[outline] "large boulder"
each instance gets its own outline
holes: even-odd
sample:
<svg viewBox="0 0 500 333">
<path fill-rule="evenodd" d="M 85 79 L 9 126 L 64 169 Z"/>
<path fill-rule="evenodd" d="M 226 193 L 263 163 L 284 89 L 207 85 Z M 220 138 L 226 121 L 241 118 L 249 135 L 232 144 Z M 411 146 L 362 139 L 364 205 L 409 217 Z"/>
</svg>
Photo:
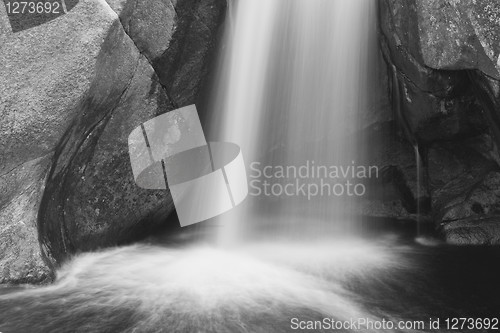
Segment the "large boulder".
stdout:
<svg viewBox="0 0 500 333">
<path fill-rule="evenodd" d="M 399 94 L 400 104 L 399 121 L 404 122 L 414 139 L 428 143 L 437 140 L 444 140 L 470 133 L 473 129 L 471 124 L 480 122 L 480 107 L 476 105 L 477 100 L 467 72 L 461 70 L 474 68 L 468 66 L 455 55 L 455 43 L 454 20 L 444 14 L 446 10 L 440 10 L 440 6 L 466 9 L 455 2 L 445 6 L 446 1 L 414 1 L 382 0 L 381 5 L 381 43 L 386 59 L 390 63 L 393 91 Z M 444 49 L 455 56 L 449 55 L 437 60 L 433 58 L 437 51 L 433 48 Z M 463 54 L 482 54 L 478 51 L 468 51 Z M 470 59 L 470 63 L 476 63 L 476 59 Z M 470 36 L 461 37 L 471 41 Z M 478 111 L 474 113 L 468 111 L 473 109 Z"/>
<path fill-rule="evenodd" d="M 129 161 L 127 139 L 130 132 L 146 120 L 175 108 L 196 102 L 206 76 L 212 50 L 225 9 L 225 2 L 219 1 L 217 6 L 204 7 L 209 1 L 172 0 L 176 7 L 191 6 L 192 10 L 182 12 L 176 11 L 174 16 L 160 16 L 144 7 L 139 16 L 148 47 L 143 49 L 140 38 L 129 38 L 130 25 L 123 26 L 118 14 L 123 14 L 113 1 L 90 0 L 79 2 L 67 13 L 36 26 L 13 33 L 4 8 L 0 5 L 0 113 L 2 118 L 0 132 L 0 283 L 31 283 L 51 280 L 55 267 L 70 254 L 127 242 L 161 224 L 174 207 L 168 191 L 147 191 L 135 186 Z M 151 65 L 154 58 L 163 57 L 175 62 L 164 61 L 176 75 L 155 72 L 159 67 Z M 172 33 L 160 36 L 165 25 L 173 27 Z M 162 1 L 150 1 L 151 8 L 164 6 Z M 196 26 L 203 26 L 204 36 L 196 36 Z M 125 7 L 136 1 L 122 1 Z M 176 100 L 168 97 L 175 92 Z M 176 39 L 179 46 L 171 47 Z M 180 27 L 182 21 L 190 22 Z M 201 38 L 205 44 L 199 46 Z"/>
<path fill-rule="evenodd" d="M 395 112 L 408 140 L 419 147 L 424 154 L 423 158 L 427 176 L 426 185 L 431 197 L 432 217 L 442 226 L 460 221 L 489 221 L 488 230 L 494 230 L 491 226 L 496 209 L 489 209 L 500 204 L 492 185 L 499 163 L 497 147 L 500 143 L 500 122 L 498 117 L 500 68 L 500 4 L 485 0 L 381 0 L 380 5 L 381 45 L 387 62 L 392 71 L 392 92 Z M 461 236 L 472 223 L 464 223 L 460 228 Z M 461 238 L 455 243 L 466 243 L 467 238 L 472 241 L 475 236 Z M 444 227 L 446 233 L 458 228 Z M 471 232 L 483 229 L 474 227 Z"/>
<path fill-rule="evenodd" d="M 127 34 L 131 37 L 141 52 L 149 59 L 168 95 L 175 106 L 181 106 L 192 103 L 196 99 L 200 86 L 207 76 L 217 39 L 218 31 L 225 14 L 226 0 L 166 0 L 148 1 L 126 0 L 107 0 L 110 5 L 118 14 Z"/>
<path fill-rule="evenodd" d="M 87 93 L 96 75 L 96 60 L 105 38 L 117 21 L 116 17 L 106 4 L 100 1 L 81 2 L 74 10 L 47 23 L 14 33 L 11 29 L 4 6 L 0 6 L 0 78 L 0 111 L 2 119 L 0 126 L 0 187 L 2 191 L 0 219 L 0 241 L 2 248 L 0 255 L 0 281 L 37 281 L 46 279 L 48 270 L 43 260 L 38 242 L 37 221 L 40 200 L 56 146 L 78 113 L 81 97 Z M 31 266 L 44 273 L 33 275 Z M 14 242 L 15 238 L 24 241 Z"/>
<path fill-rule="evenodd" d="M 39 214 L 39 224 L 41 240 L 47 256 L 55 263 L 64 259 L 67 254 L 77 251 L 85 251 L 105 246 L 115 245 L 130 239 L 131 235 L 144 228 L 143 224 L 161 223 L 160 219 L 151 218 L 161 210 L 165 218 L 174 207 L 168 191 L 152 191 L 144 190 L 135 185 L 128 153 L 128 135 L 133 129 L 154 116 L 173 109 L 154 72 L 146 59 L 142 56 L 117 22 L 102 47 L 96 66 L 100 69 L 93 84 L 86 95 L 82 97 L 79 115 L 68 129 L 56 150 Z"/>
<path fill-rule="evenodd" d="M 500 61 L 500 4 L 489 0 L 381 0 L 381 27 L 385 37 L 389 42 L 389 48 L 401 57 L 415 60 L 414 66 L 420 68 L 424 74 L 431 69 L 450 70 L 477 69 L 490 76 L 499 79 Z"/>
</svg>

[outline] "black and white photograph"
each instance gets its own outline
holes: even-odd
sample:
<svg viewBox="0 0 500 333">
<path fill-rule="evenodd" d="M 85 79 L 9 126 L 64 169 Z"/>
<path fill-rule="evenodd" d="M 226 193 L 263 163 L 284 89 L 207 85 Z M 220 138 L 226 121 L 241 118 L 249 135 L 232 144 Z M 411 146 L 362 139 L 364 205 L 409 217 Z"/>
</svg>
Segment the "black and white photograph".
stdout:
<svg viewBox="0 0 500 333">
<path fill-rule="evenodd" d="M 0 9 L 0 333 L 261 333 L 316 332 L 405 333 L 500 332 L 500 1 L 490 0 L 1 0 Z"/>
</svg>

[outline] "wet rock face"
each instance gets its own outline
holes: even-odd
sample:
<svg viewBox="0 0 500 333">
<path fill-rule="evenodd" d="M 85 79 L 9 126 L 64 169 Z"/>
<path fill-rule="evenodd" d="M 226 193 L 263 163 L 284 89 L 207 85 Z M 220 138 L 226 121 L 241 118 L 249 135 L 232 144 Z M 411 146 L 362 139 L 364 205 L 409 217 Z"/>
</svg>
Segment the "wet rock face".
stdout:
<svg viewBox="0 0 500 333">
<path fill-rule="evenodd" d="M 141 53 L 145 55 L 152 65 L 173 104 L 177 106 L 183 106 L 196 98 L 197 89 L 207 75 L 209 68 L 207 59 L 213 55 L 215 37 L 225 14 L 226 0 L 160 0 L 156 1 L 120 0 L 107 0 L 110 5 L 118 14 L 127 34 L 131 37 Z"/>
<path fill-rule="evenodd" d="M 389 64 L 392 78 L 392 88 L 399 93 L 401 111 L 399 115 L 412 134 L 421 142 L 429 142 L 450 139 L 458 135 L 467 135 L 475 131 L 484 132 L 481 126 L 481 107 L 478 102 L 469 75 L 465 70 L 477 69 L 478 57 L 484 53 L 481 44 L 463 44 L 462 39 L 469 41 L 477 37 L 472 28 L 464 36 L 454 30 L 456 18 L 440 8 L 449 1 L 408 1 L 384 0 L 380 2 L 381 41 L 382 49 Z M 460 7 L 455 3 L 452 8 L 457 11 L 469 7 Z M 466 57 L 468 61 L 461 59 Z"/>
<path fill-rule="evenodd" d="M 497 219 L 500 202 L 495 185 L 499 169 L 498 147 L 500 142 L 498 109 L 500 98 L 498 89 L 500 76 L 500 3 L 486 0 L 381 0 L 380 5 L 381 45 L 392 76 L 393 109 L 407 139 L 414 144 L 418 144 L 423 156 L 426 175 L 425 184 L 430 196 L 432 218 L 444 228 L 450 242 L 459 243 L 490 243 L 498 241 L 498 237 L 481 236 L 484 230 L 500 232 L 491 225 Z M 481 228 L 481 221 L 488 221 L 488 227 Z M 464 237 L 467 230 L 477 234 Z"/>
<path fill-rule="evenodd" d="M 81 1 L 66 14 L 40 25 L 14 33 L 2 5 L 0 9 L 0 112 L 2 119 L 0 131 L 0 283 L 39 282 L 50 280 L 54 268 L 71 253 L 115 245 L 128 241 L 161 223 L 174 208 L 169 191 L 148 191 L 138 188 L 134 182 L 129 161 L 127 140 L 130 132 L 148 119 L 178 107 L 195 103 L 208 71 L 207 66 L 225 12 L 225 1 L 149 1 L 143 7 L 135 1 L 107 2 L 103 0 Z M 169 16 L 158 10 L 168 5 L 171 11 Z M 164 65 L 158 67 L 154 61 L 161 59 Z"/>
</svg>

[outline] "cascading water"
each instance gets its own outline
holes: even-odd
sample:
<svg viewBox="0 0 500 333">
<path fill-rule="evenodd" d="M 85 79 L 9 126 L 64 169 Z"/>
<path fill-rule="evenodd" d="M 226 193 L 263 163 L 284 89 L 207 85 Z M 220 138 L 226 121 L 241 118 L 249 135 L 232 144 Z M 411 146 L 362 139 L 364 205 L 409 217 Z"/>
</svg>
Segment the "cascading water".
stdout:
<svg viewBox="0 0 500 333">
<path fill-rule="evenodd" d="M 313 203 L 303 198 L 259 201 L 252 197 L 241 207 L 221 216 L 219 244 L 190 236 L 190 229 L 142 244 L 78 255 L 60 268 L 54 285 L 37 288 L 19 286 L 11 289 L 0 289 L 0 332 L 232 332 L 288 332 L 292 329 L 308 327 L 310 331 L 373 332 L 440 332 L 429 328 L 429 317 L 490 317 L 496 315 L 483 306 L 485 302 L 497 310 L 500 292 L 493 288 L 476 289 L 476 286 L 496 286 L 500 275 L 489 272 L 491 265 L 483 265 L 466 251 L 417 247 L 413 242 L 380 232 L 374 241 L 335 232 L 353 222 L 352 203 L 327 197 Z M 357 131 L 362 122 L 359 117 L 367 107 L 375 39 L 375 0 L 236 0 L 232 5 L 226 37 L 226 50 L 222 54 L 214 121 L 211 128 L 211 139 L 226 140 L 240 144 L 248 164 L 256 161 L 271 166 L 309 163 L 349 165 L 363 153 Z M 494 252 L 479 253 L 487 264 L 499 259 Z M 246 240 L 242 235 L 256 228 L 258 237 Z M 263 236 L 274 226 L 278 226 L 271 238 Z M 280 239 L 279 235 L 286 233 L 302 237 Z M 464 284 L 450 283 L 460 275 Z M 393 324 L 381 326 L 383 321 Z"/>
<path fill-rule="evenodd" d="M 421 210 L 421 195 L 420 191 L 421 187 L 422 177 L 421 159 L 419 149 L 418 151 L 418 146 L 415 146 L 414 149 L 415 153 L 416 167 L 416 186 L 417 190 L 416 197 L 416 202 L 417 228 L 417 237 L 420 237 L 421 233 L 421 227 L 420 229 L 421 222 L 420 218 Z"/>
<path fill-rule="evenodd" d="M 220 65 L 225 69 L 219 79 L 218 95 L 214 108 L 215 118 L 210 134 L 220 140 L 234 142 L 241 145 L 250 174 L 252 163 L 258 161 L 260 168 L 276 166 L 291 167 L 305 165 L 309 168 L 332 166 L 354 166 L 356 159 L 363 153 L 358 144 L 361 140 L 356 134 L 361 124 L 361 116 L 368 107 L 369 85 L 377 57 L 376 36 L 376 1 L 328 0 L 290 1 L 284 0 L 247 1 L 239 0 L 231 12 L 231 31 L 226 35 L 227 52 Z M 270 215 L 265 202 L 257 208 L 245 206 L 223 217 L 222 239 L 232 240 L 253 224 L 262 229 L 273 225 L 287 224 L 280 232 L 306 224 L 309 230 L 316 229 L 316 236 L 332 228 L 339 229 L 339 223 L 346 229 L 352 222 L 353 200 L 344 200 L 347 195 L 335 197 L 324 195 L 312 200 L 290 196 L 286 199 L 266 200 L 274 214 Z"/>
</svg>

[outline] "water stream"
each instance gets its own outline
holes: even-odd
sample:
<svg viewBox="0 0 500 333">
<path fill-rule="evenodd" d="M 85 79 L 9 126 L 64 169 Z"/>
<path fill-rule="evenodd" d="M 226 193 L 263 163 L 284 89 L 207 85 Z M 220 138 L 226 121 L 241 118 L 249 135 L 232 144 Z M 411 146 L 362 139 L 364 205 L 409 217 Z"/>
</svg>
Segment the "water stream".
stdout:
<svg viewBox="0 0 500 333">
<path fill-rule="evenodd" d="M 344 327 L 338 332 L 445 332 L 444 317 L 493 317 L 500 306 L 499 272 L 492 268 L 500 258 L 499 249 L 473 248 L 455 248 L 440 244 L 430 248 L 414 242 L 415 229 L 383 222 L 390 228 L 352 228 L 363 223 L 355 220 L 353 212 L 355 201 L 336 196 L 318 196 L 313 200 L 292 196 L 249 196 L 243 205 L 218 219 L 134 245 L 77 255 L 59 269 L 55 283 L 46 287 L 13 286 L 0 289 L 0 332 L 231 332 L 295 332 L 294 323 L 323 320 L 346 322 L 363 320 L 374 326 Z M 356 134 L 362 125 L 362 112 L 367 108 L 374 54 L 376 50 L 376 0 L 239 0 L 231 3 L 224 50 L 221 54 L 216 94 L 213 102 L 214 117 L 209 129 L 210 139 L 230 141 L 241 145 L 250 175 L 257 166 L 281 166 L 324 165 L 353 166 L 365 150 Z M 441 328 L 430 330 L 429 318 L 441 318 Z M 407 325 L 399 328 L 377 327 L 383 321 Z M 308 331 L 332 331 L 325 326 Z"/>
<path fill-rule="evenodd" d="M 311 200 L 303 197 L 296 186 L 289 186 L 287 195 L 262 194 L 265 180 L 273 184 L 276 193 L 298 177 L 287 172 L 285 177 L 274 176 L 268 177 L 261 171 L 278 169 L 295 170 L 303 166 L 310 171 L 309 176 L 299 180 L 308 187 L 312 182 L 331 193 L 326 185 L 322 187 L 317 177 L 312 176 L 313 169 L 356 166 L 357 160 L 363 153 L 362 139 L 358 134 L 363 123 L 361 118 L 368 108 L 371 78 L 377 64 L 376 23 L 376 1 L 324 0 L 294 1 L 276 0 L 242 1 L 231 8 L 231 28 L 226 37 L 226 51 L 221 60 L 217 93 L 213 108 L 215 116 L 209 134 L 213 139 L 234 142 L 241 146 L 252 182 L 248 203 L 236 211 L 221 218 L 221 241 L 231 242 L 254 229 L 262 231 L 280 225 L 279 233 L 305 233 L 303 226 L 307 223 L 307 232 L 314 228 L 316 235 L 349 230 L 353 225 L 353 200 L 346 195 L 317 195 Z M 346 192 L 345 184 L 338 184 L 335 193 Z"/>
<path fill-rule="evenodd" d="M 383 320 L 412 326 L 422 321 L 425 326 L 420 329 L 386 329 L 362 326 L 336 330 L 342 332 L 446 332 L 444 320 L 450 317 L 497 317 L 500 304 L 499 272 L 494 268 L 500 257 L 499 249 L 438 247 L 426 247 L 415 244 L 413 238 L 387 233 L 372 234 L 367 238 L 340 238 L 314 242 L 300 241 L 264 241 L 248 243 L 230 251 L 215 244 L 189 240 L 185 232 L 158 241 L 79 255 L 58 270 L 57 280 L 52 286 L 40 287 L 20 286 L 0 289 L 0 332 L 31 332 L 228 332 L 291 332 L 294 318 L 303 322 L 330 320 L 345 322 L 363 320 L 372 325 Z M 429 318 L 441 318 L 441 329 L 429 329 Z M 331 332 L 326 326 L 310 332 Z"/>
</svg>

